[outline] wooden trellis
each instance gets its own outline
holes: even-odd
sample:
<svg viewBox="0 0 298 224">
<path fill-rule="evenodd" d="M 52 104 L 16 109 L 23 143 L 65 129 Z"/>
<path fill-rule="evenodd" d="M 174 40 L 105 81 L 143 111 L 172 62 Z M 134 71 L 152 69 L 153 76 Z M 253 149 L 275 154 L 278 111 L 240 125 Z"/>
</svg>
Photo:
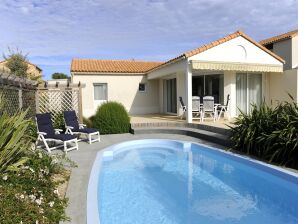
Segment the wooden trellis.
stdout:
<svg viewBox="0 0 298 224">
<path fill-rule="evenodd" d="M 48 84 L 47 82 L 38 85 L 37 82 L 26 79 L 20 78 L 11 74 L 5 73 L 0 72 L 0 95 L 3 102 L 0 103 L 4 104 L 3 109 L 9 113 L 9 114 L 13 114 L 20 110 L 24 110 L 28 109 L 28 117 L 34 117 L 36 113 L 45 113 L 49 112 L 52 113 L 53 122 L 57 118 L 63 114 L 63 111 L 71 110 L 75 110 L 80 121 L 82 122 L 82 109 L 81 88 L 84 86 L 80 84 L 74 84 L 68 83 L 64 84 L 60 84 L 57 82 L 54 84 Z"/>
<path fill-rule="evenodd" d="M 82 86 L 79 84 L 61 84 L 58 83 L 54 84 L 43 84 L 38 86 L 36 94 L 36 109 L 37 113 L 44 113 L 51 112 L 53 121 L 59 118 L 59 116 L 63 116 L 63 112 L 66 111 L 72 110 L 76 111 L 78 117 L 82 122 L 81 91 Z"/>
</svg>

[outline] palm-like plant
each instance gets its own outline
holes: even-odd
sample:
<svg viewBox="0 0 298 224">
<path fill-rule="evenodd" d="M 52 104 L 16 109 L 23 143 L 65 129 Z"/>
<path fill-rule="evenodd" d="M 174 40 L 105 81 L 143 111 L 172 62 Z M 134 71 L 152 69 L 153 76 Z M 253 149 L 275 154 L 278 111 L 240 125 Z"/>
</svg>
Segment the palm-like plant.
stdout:
<svg viewBox="0 0 298 224">
<path fill-rule="evenodd" d="M 250 115 L 242 113 L 235 121 L 233 127 L 231 127 L 232 132 L 231 139 L 233 143 L 233 149 L 248 154 L 253 155 L 265 160 L 297 168 L 298 166 L 298 105 L 295 103 L 284 102 L 273 109 L 264 103 L 259 106 L 253 105 Z"/>
<path fill-rule="evenodd" d="M 25 163 L 27 159 L 25 155 L 25 151 L 29 149 L 32 142 L 29 135 L 26 134 L 29 125 L 31 121 L 25 118 L 27 112 L 19 112 L 11 116 L 4 112 L 0 114 L 0 173 L 9 170 L 17 170 L 19 166 Z"/>
</svg>

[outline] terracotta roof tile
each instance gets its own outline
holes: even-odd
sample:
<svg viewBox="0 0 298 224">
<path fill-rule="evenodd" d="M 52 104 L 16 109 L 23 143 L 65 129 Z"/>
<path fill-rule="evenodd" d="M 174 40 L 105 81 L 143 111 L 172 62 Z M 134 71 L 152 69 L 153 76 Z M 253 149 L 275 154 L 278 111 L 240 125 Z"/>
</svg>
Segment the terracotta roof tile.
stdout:
<svg viewBox="0 0 298 224">
<path fill-rule="evenodd" d="M 259 42 L 260 44 L 265 45 L 266 45 L 278 42 L 284 40 L 289 39 L 293 37 L 298 35 L 298 29 L 296 30 L 295 30 L 279 35 L 266 39 L 263 40 Z"/>
<path fill-rule="evenodd" d="M 122 60 L 106 60 L 84 59 L 73 59 L 71 65 L 71 72 L 90 72 L 113 73 L 147 73 L 167 65 L 174 62 L 190 57 L 203 52 L 235 38 L 241 36 L 269 54 L 275 58 L 283 63 L 286 63 L 283 59 L 245 34 L 241 31 L 237 31 L 233 33 L 210 43 L 204 45 L 200 47 L 184 53 L 170 60 L 163 63 L 161 62 L 148 62 L 144 61 Z"/>
<path fill-rule="evenodd" d="M 85 59 L 73 59 L 71 65 L 71 72 L 90 72 L 111 73 L 145 73 L 149 70 L 163 63 L 161 62 L 148 62 L 144 61 L 124 60 L 105 60 Z"/>
</svg>

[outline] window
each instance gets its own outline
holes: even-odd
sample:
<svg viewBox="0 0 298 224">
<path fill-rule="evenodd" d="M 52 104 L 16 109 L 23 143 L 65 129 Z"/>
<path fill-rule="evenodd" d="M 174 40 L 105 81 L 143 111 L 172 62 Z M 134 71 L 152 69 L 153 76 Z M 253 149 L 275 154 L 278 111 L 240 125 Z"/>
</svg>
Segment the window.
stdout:
<svg viewBox="0 0 298 224">
<path fill-rule="evenodd" d="M 105 83 L 98 83 L 94 84 L 94 100 L 107 100 L 107 84 Z"/>
<path fill-rule="evenodd" d="M 139 92 L 145 92 L 146 90 L 146 84 L 142 83 L 139 83 Z"/>
</svg>

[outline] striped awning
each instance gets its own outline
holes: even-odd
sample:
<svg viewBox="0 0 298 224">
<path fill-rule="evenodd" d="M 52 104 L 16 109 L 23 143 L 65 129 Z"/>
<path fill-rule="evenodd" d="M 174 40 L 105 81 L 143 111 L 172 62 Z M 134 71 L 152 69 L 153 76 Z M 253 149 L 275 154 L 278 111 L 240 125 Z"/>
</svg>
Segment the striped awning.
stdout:
<svg viewBox="0 0 298 224">
<path fill-rule="evenodd" d="M 203 61 L 193 60 L 191 63 L 192 69 L 197 70 L 212 70 L 227 71 L 248 72 L 274 72 L 279 73 L 283 72 L 283 65 L 260 64 L 245 63 L 227 62 L 225 62 Z"/>
</svg>

